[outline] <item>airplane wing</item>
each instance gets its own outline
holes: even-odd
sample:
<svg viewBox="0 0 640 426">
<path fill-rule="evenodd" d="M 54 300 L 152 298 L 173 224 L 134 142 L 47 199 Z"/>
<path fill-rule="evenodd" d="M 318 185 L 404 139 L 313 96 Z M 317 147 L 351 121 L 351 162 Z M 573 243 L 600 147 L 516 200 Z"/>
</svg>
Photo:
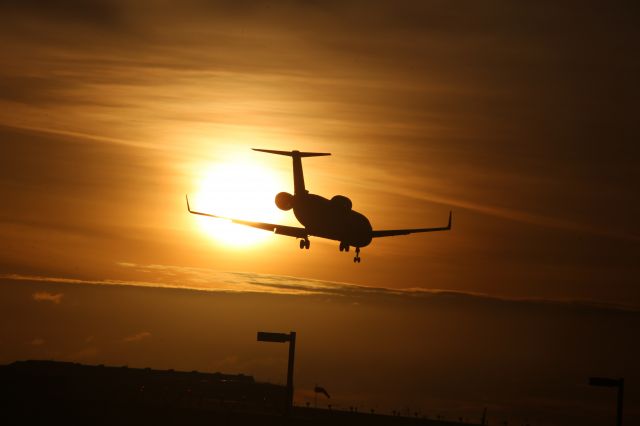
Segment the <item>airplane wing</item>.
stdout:
<svg viewBox="0 0 640 426">
<path fill-rule="evenodd" d="M 192 214 L 228 220 L 235 223 L 273 232 L 277 234 L 299 238 L 307 238 L 308 234 L 305 228 L 296 227 L 274 224 L 242 220 L 195 211 L 190 208 L 188 197 L 186 196 L 187 207 L 189 212 Z"/>
<path fill-rule="evenodd" d="M 451 229 L 452 217 L 452 212 L 450 211 L 448 223 L 447 227 L 422 228 L 410 229 L 384 230 L 376 230 L 372 231 L 372 238 L 405 235 L 413 233 L 429 232 L 442 231 L 446 231 Z"/>
</svg>

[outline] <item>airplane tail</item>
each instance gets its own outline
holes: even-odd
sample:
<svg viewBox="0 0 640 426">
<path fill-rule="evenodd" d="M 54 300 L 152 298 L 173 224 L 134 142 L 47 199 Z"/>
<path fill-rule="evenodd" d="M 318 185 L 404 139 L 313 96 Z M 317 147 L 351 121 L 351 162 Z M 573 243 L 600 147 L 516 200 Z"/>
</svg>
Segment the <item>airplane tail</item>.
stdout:
<svg viewBox="0 0 640 426">
<path fill-rule="evenodd" d="M 299 194 L 307 193 L 304 182 L 301 158 L 306 157 L 325 156 L 332 155 L 329 153 L 301 152 L 296 150 L 292 151 L 284 151 L 261 149 L 252 148 L 256 151 L 279 155 L 283 155 L 292 157 L 293 163 L 294 185 L 294 195 Z"/>
</svg>

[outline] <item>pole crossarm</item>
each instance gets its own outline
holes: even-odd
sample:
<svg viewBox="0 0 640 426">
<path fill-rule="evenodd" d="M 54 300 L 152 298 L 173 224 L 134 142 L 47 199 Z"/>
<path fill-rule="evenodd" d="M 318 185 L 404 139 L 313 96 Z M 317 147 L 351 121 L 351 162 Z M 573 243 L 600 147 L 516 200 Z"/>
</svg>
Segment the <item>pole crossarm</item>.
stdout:
<svg viewBox="0 0 640 426">
<path fill-rule="evenodd" d="M 260 332 L 257 332 L 257 341 L 268 342 L 272 342 L 283 343 L 291 341 L 291 335 L 288 333 L 261 332 Z"/>
</svg>

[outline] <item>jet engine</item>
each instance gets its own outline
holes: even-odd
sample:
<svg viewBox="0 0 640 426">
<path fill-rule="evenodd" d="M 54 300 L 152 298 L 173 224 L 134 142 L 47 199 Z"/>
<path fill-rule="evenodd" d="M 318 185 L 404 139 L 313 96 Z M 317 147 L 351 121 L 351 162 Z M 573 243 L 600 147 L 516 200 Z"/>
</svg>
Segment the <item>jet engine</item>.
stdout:
<svg viewBox="0 0 640 426">
<path fill-rule="evenodd" d="M 293 206 L 293 195 L 290 194 L 285 192 L 281 192 L 276 195 L 275 199 L 275 203 L 278 208 L 285 211 L 290 210 Z"/>
<path fill-rule="evenodd" d="M 336 206 L 341 208 L 345 210 L 351 210 L 352 208 L 352 202 L 348 197 L 340 195 L 334 195 L 336 196 L 332 197 L 331 202 Z"/>
</svg>

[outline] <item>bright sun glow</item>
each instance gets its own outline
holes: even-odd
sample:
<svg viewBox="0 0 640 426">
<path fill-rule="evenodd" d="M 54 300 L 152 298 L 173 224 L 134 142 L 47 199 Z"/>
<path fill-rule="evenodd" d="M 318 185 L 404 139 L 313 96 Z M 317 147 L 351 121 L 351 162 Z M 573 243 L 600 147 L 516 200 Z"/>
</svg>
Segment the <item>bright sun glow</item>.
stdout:
<svg viewBox="0 0 640 426">
<path fill-rule="evenodd" d="M 198 192 L 193 195 L 191 202 L 192 209 L 207 213 L 239 219 L 272 223 L 282 223 L 285 212 L 278 210 L 274 203 L 274 197 L 278 192 L 287 190 L 287 186 L 277 174 L 255 163 L 246 161 L 232 161 L 206 167 L 201 175 Z M 230 246 L 243 247 L 263 242 L 273 235 L 267 231 L 231 223 L 230 221 L 200 216 L 195 216 L 202 230 L 220 242 Z"/>
</svg>

